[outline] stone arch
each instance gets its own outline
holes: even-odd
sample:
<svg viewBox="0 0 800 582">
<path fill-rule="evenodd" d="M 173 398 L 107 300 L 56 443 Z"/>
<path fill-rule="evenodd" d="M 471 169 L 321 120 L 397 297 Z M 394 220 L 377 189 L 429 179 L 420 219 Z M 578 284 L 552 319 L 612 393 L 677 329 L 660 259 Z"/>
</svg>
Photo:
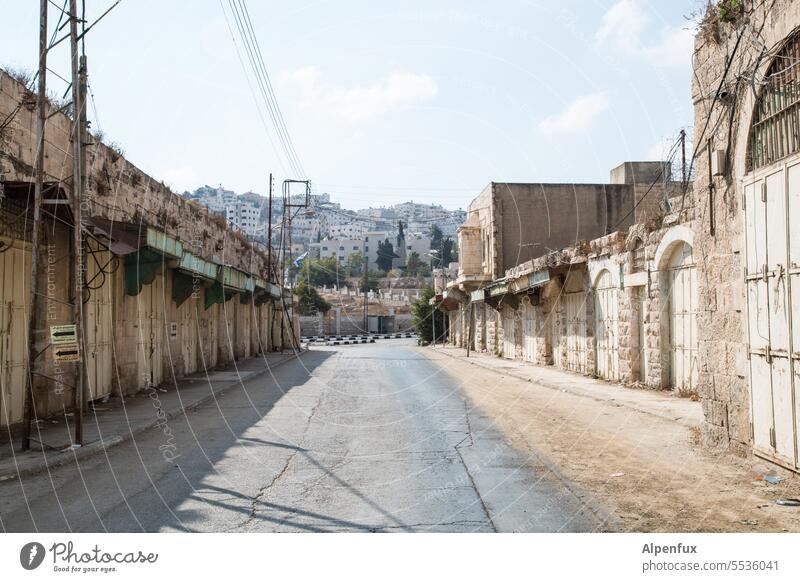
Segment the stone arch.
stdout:
<svg viewBox="0 0 800 582">
<path fill-rule="evenodd" d="M 596 289 L 599 278 L 606 272 L 608 272 L 615 287 L 621 287 L 621 281 L 619 263 L 607 258 L 602 260 L 592 262 L 588 265 L 589 277 L 589 282 L 592 290 Z"/>
<path fill-rule="evenodd" d="M 653 259 L 654 265 L 657 270 L 662 271 L 666 270 L 669 266 L 669 262 L 673 252 L 680 245 L 685 243 L 694 249 L 694 232 L 689 228 L 682 225 L 678 225 L 669 229 L 662 238 L 658 246 Z"/>
</svg>

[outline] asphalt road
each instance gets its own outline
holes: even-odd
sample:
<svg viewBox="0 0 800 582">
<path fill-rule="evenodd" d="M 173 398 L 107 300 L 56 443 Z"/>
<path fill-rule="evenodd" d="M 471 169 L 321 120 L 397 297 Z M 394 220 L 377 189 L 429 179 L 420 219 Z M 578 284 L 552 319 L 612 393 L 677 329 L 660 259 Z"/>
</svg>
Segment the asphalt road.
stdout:
<svg viewBox="0 0 800 582">
<path fill-rule="evenodd" d="M 75 466 L 65 466 L 48 473 L 0 484 L 0 525 L 4 531 L 403 531 L 588 531 L 597 523 L 564 482 L 514 450 L 486 417 L 462 395 L 458 382 L 406 340 L 388 340 L 382 343 L 314 349 L 301 358 L 250 380 L 187 415 L 169 421 L 170 436 L 156 428 Z"/>
</svg>

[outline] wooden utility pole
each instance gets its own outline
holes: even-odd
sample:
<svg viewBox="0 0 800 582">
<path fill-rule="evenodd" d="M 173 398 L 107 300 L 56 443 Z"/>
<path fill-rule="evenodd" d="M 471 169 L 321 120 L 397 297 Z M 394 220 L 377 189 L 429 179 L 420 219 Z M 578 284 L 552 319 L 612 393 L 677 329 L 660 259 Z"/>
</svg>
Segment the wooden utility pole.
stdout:
<svg viewBox="0 0 800 582">
<path fill-rule="evenodd" d="M 83 339 L 83 268 L 82 200 L 86 182 L 85 170 L 86 160 L 83 145 L 85 133 L 86 60 L 79 56 L 77 27 L 79 19 L 76 0 L 70 0 L 70 29 L 72 92 L 72 165 L 73 175 L 72 179 L 73 189 L 72 209 L 73 217 L 73 320 L 76 330 L 76 338 L 79 349 L 79 360 L 76 365 L 75 386 L 75 444 L 83 445 L 83 415 L 85 403 L 84 363 L 86 354 Z"/>
<path fill-rule="evenodd" d="M 23 451 L 30 449 L 32 419 L 36 414 L 35 409 L 33 371 L 37 355 L 36 334 L 38 323 L 37 311 L 39 283 L 39 264 L 41 208 L 44 180 L 46 104 L 47 40 L 48 32 L 47 18 L 48 0 L 40 0 L 39 60 L 37 108 L 35 180 L 33 208 L 33 223 L 31 245 L 31 270 L 28 309 L 28 363 L 27 386 L 25 401 L 25 430 L 22 446 Z"/>
</svg>

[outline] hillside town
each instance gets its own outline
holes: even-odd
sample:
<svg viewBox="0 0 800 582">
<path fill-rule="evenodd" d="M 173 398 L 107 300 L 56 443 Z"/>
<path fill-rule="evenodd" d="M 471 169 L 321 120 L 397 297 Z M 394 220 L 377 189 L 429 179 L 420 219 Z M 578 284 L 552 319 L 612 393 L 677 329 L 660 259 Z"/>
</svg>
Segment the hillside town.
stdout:
<svg viewBox="0 0 800 582">
<path fill-rule="evenodd" d="M 295 126 L 317 106 L 324 120 L 342 99 L 367 96 L 356 113 L 345 106 L 342 124 L 387 114 L 378 90 L 329 88 L 308 68 L 269 80 L 244 0 L 222 7 L 234 43 L 252 56 L 241 63 L 278 146 L 275 167 L 259 168 L 257 193 L 214 166 L 174 188 L 111 143 L 88 120 L 90 70 L 80 49 L 76 1 L 62 21 L 71 23 L 69 103 L 63 103 L 44 84 L 54 8 L 43 0 L 38 73 L 0 69 L 0 527 L 9 532 L 609 532 L 800 532 L 800 231 L 800 68 L 800 3 L 789 0 L 704 2 L 692 21 L 683 80 L 667 110 L 687 109 L 689 125 L 673 124 L 664 152 L 619 147 L 619 139 L 601 131 L 591 137 L 600 169 L 578 158 L 553 171 L 545 158 L 568 135 L 584 116 L 542 117 L 536 158 L 514 167 L 484 163 L 470 148 L 494 149 L 495 144 L 480 139 L 456 152 L 464 174 L 479 166 L 481 186 L 467 189 L 459 175 L 411 188 L 387 179 L 385 186 L 336 186 L 305 172 L 274 95 L 302 85 L 286 109 L 299 107 Z M 624 42 L 619 16 L 640 2 L 612 2 L 600 21 Z M 420 101 L 446 98 L 420 78 L 390 81 L 422 87 Z M 398 109 L 411 117 L 441 110 L 411 102 Z M 610 115 L 599 92 L 590 101 L 598 123 Z M 453 154 L 455 141 L 424 139 L 443 148 L 427 155 Z M 343 132 L 356 152 L 367 130 Z M 368 150 L 387 147 L 406 119 Z M 112 26 L 114 11 L 97 26 Z"/>
</svg>

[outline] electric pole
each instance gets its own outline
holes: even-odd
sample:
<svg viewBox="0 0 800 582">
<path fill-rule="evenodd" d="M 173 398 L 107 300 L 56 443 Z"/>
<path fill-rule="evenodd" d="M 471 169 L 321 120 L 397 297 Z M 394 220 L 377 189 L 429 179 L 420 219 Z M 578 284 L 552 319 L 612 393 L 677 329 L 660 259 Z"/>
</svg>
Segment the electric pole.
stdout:
<svg viewBox="0 0 800 582">
<path fill-rule="evenodd" d="M 36 341 L 36 333 L 38 325 L 37 308 L 38 299 L 39 265 L 41 206 L 43 193 L 44 171 L 46 104 L 47 41 L 48 31 L 47 18 L 48 0 L 40 0 L 39 58 L 37 108 L 35 182 L 34 191 L 32 241 L 31 246 L 31 271 L 28 310 L 28 363 L 27 386 L 25 401 L 25 431 L 22 446 L 23 452 L 30 448 L 32 418 L 36 415 L 34 395 L 33 368 L 37 356 Z"/>
<path fill-rule="evenodd" d="M 366 249 L 366 239 L 364 245 L 364 279 L 363 283 L 364 295 L 364 331 L 367 335 L 369 333 L 368 324 L 368 270 L 369 264 L 368 253 Z"/>
<path fill-rule="evenodd" d="M 72 202 L 73 222 L 73 320 L 75 326 L 79 360 L 76 364 L 75 387 L 75 444 L 83 445 L 83 413 L 85 401 L 84 370 L 85 346 L 83 340 L 83 268 L 82 203 L 83 193 L 86 183 L 85 168 L 86 160 L 83 146 L 85 131 L 86 59 L 79 56 L 77 27 L 79 19 L 76 0 L 70 0 L 70 32 L 72 87 L 72 115 L 73 113 L 72 142 L 73 198 Z"/>
<path fill-rule="evenodd" d="M 272 274 L 272 214 L 273 192 L 273 176 L 270 172 L 269 179 L 268 208 L 268 231 L 267 235 L 268 241 L 267 240 L 268 252 L 268 265 L 267 269 L 268 275 L 268 281 Z"/>
</svg>

